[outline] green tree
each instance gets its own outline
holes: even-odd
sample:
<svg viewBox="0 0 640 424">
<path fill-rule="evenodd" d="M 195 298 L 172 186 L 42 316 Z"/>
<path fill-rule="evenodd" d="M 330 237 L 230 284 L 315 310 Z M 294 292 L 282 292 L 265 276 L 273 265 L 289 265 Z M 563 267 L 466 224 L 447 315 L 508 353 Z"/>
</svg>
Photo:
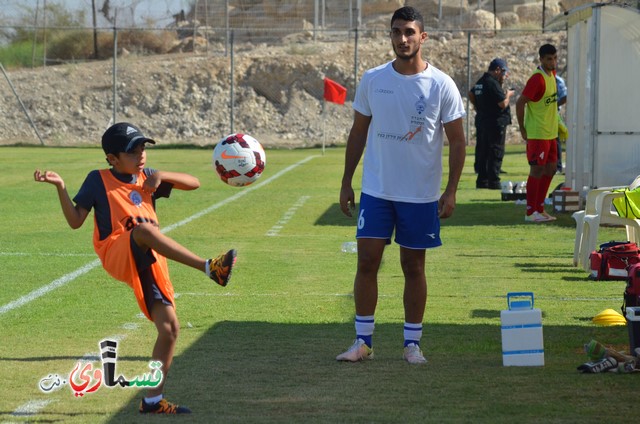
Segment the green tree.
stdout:
<svg viewBox="0 0 640 424">
<path fill-rule="evenodd" d="M 15 30 L 7 35 L 11 43 L 27 41 L 34 41 L 40 43 L 66 29 L 73 28 L 84 27 L 86 20 L 86 13 L 82 10 L 74 12 L 70 11 L 61 3 L 51 1 L 47 1 L 45 9 L 39 8 L 37 9 L 23 4 L 19 5 L 20 11 L 15 21 Z"/>
</svg>

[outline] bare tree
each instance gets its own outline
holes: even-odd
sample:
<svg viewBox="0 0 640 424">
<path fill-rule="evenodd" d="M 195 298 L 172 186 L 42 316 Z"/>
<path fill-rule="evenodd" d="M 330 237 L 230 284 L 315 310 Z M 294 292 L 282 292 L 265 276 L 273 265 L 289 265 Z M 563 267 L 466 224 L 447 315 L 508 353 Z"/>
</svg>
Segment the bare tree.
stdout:
<svg viewBox="0 0 640 424">
<path fill-rule="evenodd" d="M 111 15 L 111 9 L 110 2 L 109 0 L 105 0 L 101 9 L 99 10 L 108 22 L 113 23 L 113 19 L 114 19 Z"/>
</svg>

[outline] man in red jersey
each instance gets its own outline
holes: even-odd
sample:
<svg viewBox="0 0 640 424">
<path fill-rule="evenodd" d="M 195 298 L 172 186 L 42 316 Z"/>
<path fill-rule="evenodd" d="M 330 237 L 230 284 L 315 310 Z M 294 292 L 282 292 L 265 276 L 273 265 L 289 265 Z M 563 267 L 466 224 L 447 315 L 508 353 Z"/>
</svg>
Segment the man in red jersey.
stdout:
<svg viewBox="0 0 640 424">
<path fill-rule="evenodd" d="M 557 50 L 552 44 L 545 44 L 539 48 L 540 65 L 529 79 L 521 95 L 516 102 L 516 113 L 521 135 L 526 144 L 526 154 L 530 167 L 530 171 L 527 183 L 527 206 L 525 222 L 548 222 L 556 219 L 544 210 L 544 202 L 553 177 L 555 173 L 558 156 L 556 141 L 558 134 L 557 91 L 555 76 L 557 64 Z"/>
</svg>

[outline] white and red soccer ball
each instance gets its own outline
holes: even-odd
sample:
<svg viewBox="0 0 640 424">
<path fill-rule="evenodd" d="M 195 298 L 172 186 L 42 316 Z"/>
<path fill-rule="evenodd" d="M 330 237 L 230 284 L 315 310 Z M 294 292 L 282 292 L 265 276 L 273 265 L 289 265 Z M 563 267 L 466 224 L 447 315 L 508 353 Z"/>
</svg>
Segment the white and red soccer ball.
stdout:
<svg viewBox="0 0 640 424">
<path fill-rule="evenodd" d="M 266 162 L 266 157 L 265 152 L 261 144 L 254 138 L 248 134 L 235 133 L 227 136 L 221 139 L 216 146 L 213 153 L 213 165 L 218 174 L 223 182 L 235 187 L 245 186 L 250 184 L 257 180 L 261 175 L 265 168 Z"/>
</svg>

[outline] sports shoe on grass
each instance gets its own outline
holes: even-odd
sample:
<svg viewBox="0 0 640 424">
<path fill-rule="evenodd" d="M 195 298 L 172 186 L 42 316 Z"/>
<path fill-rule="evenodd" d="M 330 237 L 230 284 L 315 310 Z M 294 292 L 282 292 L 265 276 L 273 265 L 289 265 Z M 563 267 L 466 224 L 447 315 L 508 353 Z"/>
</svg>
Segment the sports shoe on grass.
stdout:
<svg viewBox="0 0 640 424">
<path fill-rule="evenodd" d="M 227 285 L 231 277 L 232 272 L 236 259 L 236 250 L 232 249 L 227 252 L 207 261 L 207 272 L 210 278 L 220 285 L 224 287 Z"/>
<path fill-rule="evenodd" d="M 190 414 L 191 410 L 188 408 L 183 406 L 179 406 L 170 402 L 163 398 L 160 402 L 153 404 L 148 404 L 143 400 L 141 402 L 139 412 L 143 414 L 147 413 L 156 414 Z"/>
<path fill-rule="evenodd" d="M 536 211 L 537 212 L 534 212 L 530 215 L 525 215 L 525 221 L 528 222 L 534 222 L 538 223 L 543 222 L 548 222 L 552 220 L 553 219 L 550 219 L 546 216 Z"/>
<path fill-rule="evenodd" d="M 352 346 L 346 351 L 338 355 L 336 358 L 337 361 L 343 361 L 356 362 L 367 359 L 369 360 L 374 359 L 374 354 L 372 348 L 368 347 L 362 339 L 358 338 L 354 342 Z"/>
<path fill-rule="evenodd" d="M 602 359 L 594 362 L 588 362 L 577 367 L 577 370 L 586 373 L 600 373 L 619 368 L 618 367 L 618 362 L 615 358 L 611 357 L 606 357 Z"/>
<path fill-rule="evenodd" d="M 410 343 L 404 348 L 403 357 L 404 360 L 411 364 L 422 364 L 428 362 L 424 357 L 422 352 L 419 346 L 413 343 Z"/>
</svg>

